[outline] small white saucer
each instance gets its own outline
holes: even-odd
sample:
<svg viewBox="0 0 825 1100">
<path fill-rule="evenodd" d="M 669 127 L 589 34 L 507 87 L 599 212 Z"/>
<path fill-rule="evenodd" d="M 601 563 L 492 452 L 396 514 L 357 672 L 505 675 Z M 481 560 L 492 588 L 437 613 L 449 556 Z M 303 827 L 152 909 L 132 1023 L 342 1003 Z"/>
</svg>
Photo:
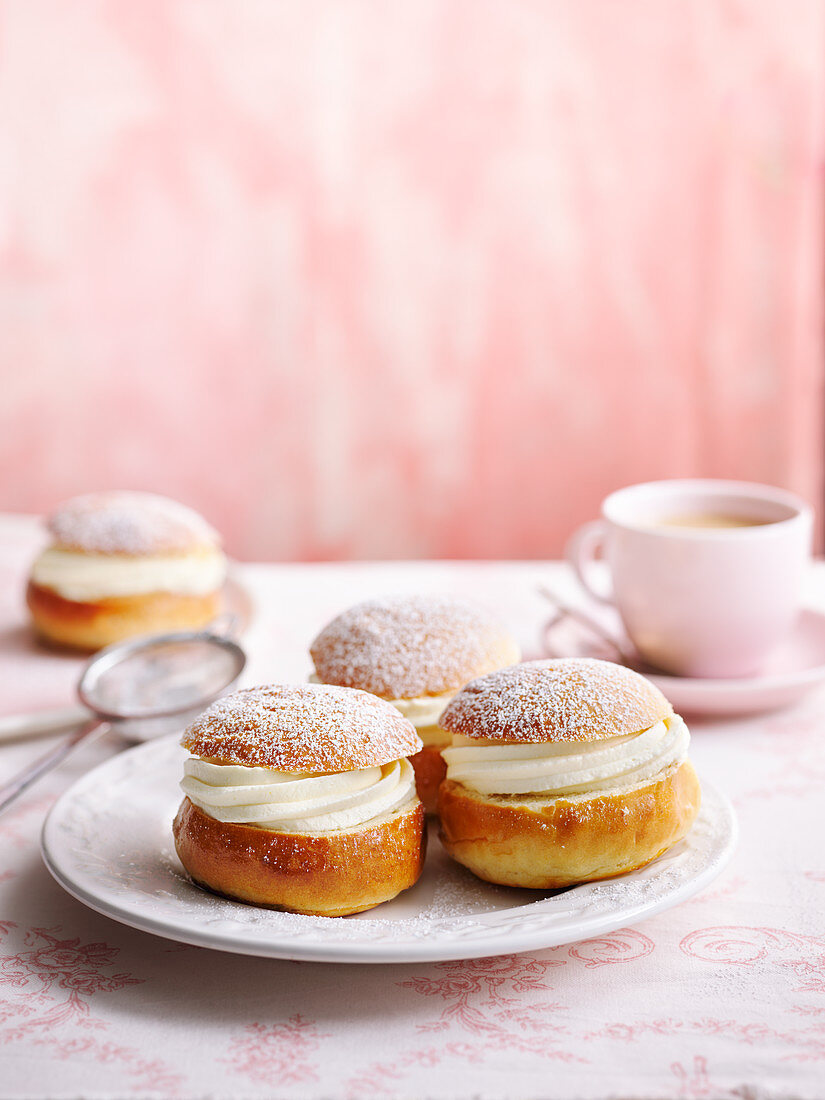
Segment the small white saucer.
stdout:
<svg viewBox="0 0 825 1100">
<path fill-rule="evenodd" d="M 782 708 L 797 701 L 810 691 L 825 682 L 825 613 L 808 607 L 802 611 L 791 634 L 775 651 L 759 676 L 733 679 L 703 679 L 665 675 L 650 669 L 641 669 L 648 678 L 656 684 L 679 713 L 698 715 L 734 715 L 763 712 Z M 546 631 L 545 639 L 554 656 L 607 656 L 602 644 L 582 628 L 563 620 Z"/>
</svg>

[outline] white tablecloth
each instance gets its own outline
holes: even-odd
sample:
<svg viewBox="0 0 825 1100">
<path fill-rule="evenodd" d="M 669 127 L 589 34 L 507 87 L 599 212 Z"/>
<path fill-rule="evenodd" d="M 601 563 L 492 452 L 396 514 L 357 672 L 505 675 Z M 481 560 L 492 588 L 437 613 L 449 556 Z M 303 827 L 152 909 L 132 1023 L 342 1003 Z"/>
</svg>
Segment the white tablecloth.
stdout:
<svg viewBox="0 0 825 1100">
<path fill-rule="evenodd" d="M 470 1098 L 817 1098 L 825 1097 L 825 693 L 816 692 L 791 711 L 743 720 L 692 722 L 693 757 L 699 771 L 731 796 L 739 816 L 742 837 L 732 863 L 708 890 L 676 908 L 605 937 L 528 954 L 437 964 L 353 966 L 263 960 L 190 947 L 129 929 L 85 908 L 55 885 L 39 859 L 38 836 L 48 806 L 77 776 L 121 747 L 112 739 L 84 749 L 26 795 L 0 822 L 0 1097 L 99 1097 Z M 497 610 L 521 640 L 527 655 L 538 655 L 539 627 L 546 612 L 535 586 L 543 578 L 565 587 L 563 566 L 537 563 L 405 563 L 239 566 L 237 574 L 254 599 L 257 615 L 245 639 L 251 659 L 244 683 L 303 679 L 308 670 L 307 643 L 327 618 L 356 599 L 399 591 L 444 591 L 473 596 Z M 36 540 L 31 524 L 5 520 L 0 528 L 0 713 L 68 702 L 77 661 L 40 652 L 27 639 L 20 589 Z M 0 746 L 0 775 L 8 775 L 52 742 Z M 819 566 L 812 597 L 825 606 L 825 567 Z"/>
</svg>

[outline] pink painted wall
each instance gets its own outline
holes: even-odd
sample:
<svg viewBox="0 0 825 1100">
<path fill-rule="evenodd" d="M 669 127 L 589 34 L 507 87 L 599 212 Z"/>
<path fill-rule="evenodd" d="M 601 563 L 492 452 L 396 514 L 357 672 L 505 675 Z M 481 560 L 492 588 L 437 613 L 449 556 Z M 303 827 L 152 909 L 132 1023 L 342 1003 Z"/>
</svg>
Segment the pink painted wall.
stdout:
<svg viewBox="0 0 825 1100">
<path fill-rule="evenodd" d="M 823 480 L 822 222 L 825 7 L 815 0 L 730 2 L 450 0 L 416 2 L 228 0 L 3 0 L 0 9 L 0 509 L 37 510 L 92 487 L 146 487 L 187 500 L 224 529 L 230 549 L 241 557 L 547 556 L 618 484 L 695 473 L 780 482 L 819 502 Z"/>
</svg>

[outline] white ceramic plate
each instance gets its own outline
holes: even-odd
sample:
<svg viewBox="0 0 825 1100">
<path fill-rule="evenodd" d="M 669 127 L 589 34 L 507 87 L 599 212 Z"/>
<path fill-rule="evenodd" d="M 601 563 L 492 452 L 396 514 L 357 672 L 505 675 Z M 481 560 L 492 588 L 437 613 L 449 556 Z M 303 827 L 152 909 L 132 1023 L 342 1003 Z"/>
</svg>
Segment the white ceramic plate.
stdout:
<svg viewBox="0 0 825 1100">
<path fill-rule="evenodd" d="M 813 689 L 825 683 L 825 613 L 811 608 L 802 611 L 790 635 L 776 648 L 759 676 L 730 679 L 693 678 L 665 675 L 644 667 L 644 675 L 658 686 L 679 713 L 686 715 L 746 715 L 776 710 L 797 702 Z M 570 619 L 560 618 L 545 629 L 546 656 L 591 656 L 615 660 L 615 653 L 607 650 L 597 637 Z"/>
<path fill-rule="evenodd" d="M 727 800 L 705 784 L 702 810 L 689 836 L 647 867 L 619 878 L 547 894 L 484 884 L 447 857 L 432 831 L 425 872 L 416 887 L 377 909 L 349 918 L 307 917 L 248 906 L 211 895 L 190 883 L 175 855 L 171 835 L 171 822 L 181 797 L 177 785 L 185 755 L 174 736 L 136 747 L 107 761 L 77 781 L 53 807 L 43 828 L 42 851 L 48 870 L 69 893 L 99 912 L 138 929 L 199 946 L 258 956 L 334 962 L 377 963 L 459 959 L 538 949 L 588 938 L 630 924 L 677 904 L 703 888 L 718 874 L 733 851 L 736 834 L 735 814 Z"/>
</svg>

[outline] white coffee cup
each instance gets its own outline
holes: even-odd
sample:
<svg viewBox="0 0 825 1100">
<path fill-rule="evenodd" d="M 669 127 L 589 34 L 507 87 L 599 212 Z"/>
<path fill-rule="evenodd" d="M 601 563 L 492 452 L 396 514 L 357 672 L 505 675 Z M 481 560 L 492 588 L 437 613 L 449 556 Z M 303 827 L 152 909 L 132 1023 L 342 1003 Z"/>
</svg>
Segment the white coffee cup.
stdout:
<svg viewBox="0 0 825 1100">
<path fill-rule="evenodd" d="M 757 674 L 772 650 L 789 633 L 800 608 L 802 586 L 811 555 L 813 511 L 803 500 L 784 490 L 752 483 L 716 480 L 669 480 L 631 486 L 609 495 L 602 505 L 602 519 L 583 525 L 568 543 L 567 556 L 584 588 L 596 599 L 616 605 L 631 640 L 646 661 L 667 672 L 693 677 L 737 677 Z M 606 561 L 610 578 L 609 587 L 600 586 L 593 564 L 599 550 Z"/>
</svg>

